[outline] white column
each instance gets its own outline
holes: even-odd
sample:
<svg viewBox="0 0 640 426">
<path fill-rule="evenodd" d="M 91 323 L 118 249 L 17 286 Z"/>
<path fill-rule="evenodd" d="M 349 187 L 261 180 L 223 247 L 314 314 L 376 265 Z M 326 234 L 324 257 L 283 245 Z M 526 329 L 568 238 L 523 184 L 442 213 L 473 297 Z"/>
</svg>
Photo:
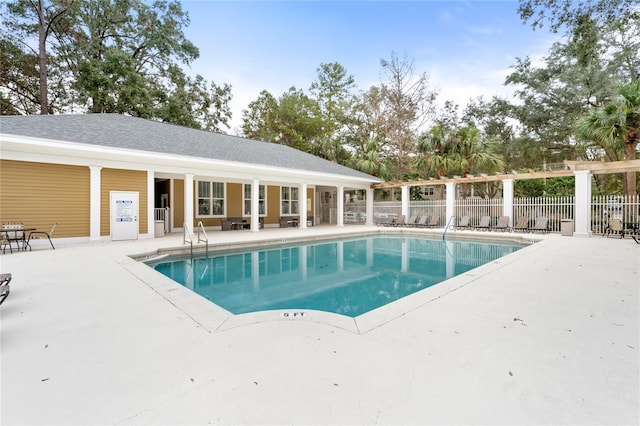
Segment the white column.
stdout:
<svg viewBox="0 0 640 426">
<path fill-rule="evenodd" d="M 147 208 L 148 222 L 147 233 L 149 237 L 153 238 L 155 235 L 155 214 L 154 210 L 155 206 L 155 179 L 154 172 L 148 169 L 147 174 Z"/>
<path fill-rule="evenodd" d="M 101 237 L 100 233 L 101 217 L 101 171 L 102 167 L 98 166 L 89 166 L 90 170 L 90 231 L 89 240 L 99 240 Z"/>
<path fill-rule="evenodd" d="M 340 227 L 344 226 L 344 187 L 342 186 L 338 186 L 337 189 L 337 219 L 336 217 L 337 226 Z"/>
<path fill-rule="evenodd" d="M 366 225 L 370 226 L 374 225 L 374 189 L 370 188 L 366 188 Z"/>
<path fill-rule="evenodd" d="M 590 171 L 585 170 L 583 171 L 574 171 L 575 179 L 575 195 L 574 218 L 574 224 L 575 228 L 574 235 L 582 237 L 591 237 L 591 200 L 592 184 Z"/>
<path fill-rule="evenodd" d="M 408 219 L 409 215 L 410 207 L 409 185 L 403 185 L 401 188 L 401 214 L 405 216 L 405 219 Z"/>
<path fill-rule="evenodd" d="M 194 231 L 193 227 L 194 215 L 194 175 L 187 173 L 184 180 L 184 222 L 186 222 L 192 232 Z M 179 224 L 182 226 L 184 224 Z"/>
<path fill-rule="evenodd" d="M 306 229 L 307 227 L 307 185 L 308 184 L 304 183 L 300 185 L 300 194 L 301 198 L 299 207 L 300 213 L 299 227 Z"/>
<path fill-rule="evenodd" d="M 455 182 L 448 182 L 444 185 L 446 185 L 446 203 L 445 216 L 446 214 L 444 226 L 446 226 L 451 217 L 455 215 L 455 208 L 456 186 Z"/>
<path fill-rule="evenodd" d="M 502 179 L 503 191 L 503 216 L 507 216 L 509 218 L 508 227 L 510 228 L 513 226 L 514 222 L 512 215 L 513 215 L 514 186 L 514 179 Z"/>
<path fill-rule="evenodd" d="M 259 179 L 253 179 L 251 189 L 251 221 L 250 228 L 251 232 L 259 232 L 259 187 L 260 183 Z"/>
</svg>

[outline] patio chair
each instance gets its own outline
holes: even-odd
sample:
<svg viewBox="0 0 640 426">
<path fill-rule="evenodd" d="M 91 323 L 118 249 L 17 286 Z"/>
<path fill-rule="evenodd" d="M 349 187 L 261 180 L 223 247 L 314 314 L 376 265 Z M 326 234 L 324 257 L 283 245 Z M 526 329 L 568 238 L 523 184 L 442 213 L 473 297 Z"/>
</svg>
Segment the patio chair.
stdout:
<svg viewBox="0 0 640 426">
<path fill-rule="evenodd" d="M 0 305 L 3 303 L 10 293 L 10 289 L 9 285 L 5 285 L 0 287 Z"/>
<path fill-rule="evenodd" d="M 397 222 L 393 225 L 396 226 L 405 226 L 405 217 L 404 215 L 400 215 L 398 218 Z"/>
<path fill-rule="evenodd" d="M 394 218 L 392 215 L 388 215 L 387 218 L 388 219 L 384 222 L 379 223 L 379 225 L 386 226 L 393 226 L 394 224 Z"/>
<path fill-rule="evenodd" d="M 470 227 L 470 216 L 466 215 L 464 216 L 462 216 L 460 220 L 456 226 L 454 227 L 457 229 L 469 229 Z"/>
<path fill-rule="evenodd" d="M 405 226 L 414 226 L 416 223 L 418 219 L 418 216 L 416 215 L 411 215 L 409 219 L 404 225 Z"/>
<path fill-rule="evenodd" d="M 482 216 L 480 221 L 479 224 L 474 227 L 474 229 L 489 230 L 491 221 L 491 217 L 489 216 Z"/>
<path fill-rule="evenodd" d="M 419 218 L 415 223 L 411 224 L 411 226 L 416 227 L 422 227 L 426 226 L 429 216 L 425 215 L 423 215 L 419 217 Z"/>
<path fill-rule="evenodd" d="M 529 230 L 529 218 L 526 216 L 519 216 L 516 223 L 512 229 L 515 231 L 521 231 L 525 232 Z"/>
<path fill-rule="evenodd" d="M 529 230 L 533 232 L 537 232 L 539 231 L 544 233 L 548 232 L 548 217 L 544 216 L 541 216 L 537 217 L 533 227 L 532 226 Z"/>
<path fill-rule="evenodd" d="M 42 239 L 47 238 L 52 247 L 55 251 L 55 248 L 51 238 L 59 222 L 55 222 L 52 226 L 51 230 L 49 232 L 43 231 L 34 231 L 30 232 L 26 242 L 25 248 L 28 247 L 31 252 L 31 248 L 30 243 L 31 239 Z"/>
<path fill-rule="evenodd" d="M 10 253 L 12 253 L 12 248 L 6 232 L 0 232 L 0 248 L 2 248 L 2 251 L 4 255 L 6 252 L 6 248 L 9 247 L 10 249 Z"/>
<path fill-rule="evenodd" d="M 497 223 L 492 229 L 497 230 L 508 231 L 509 229 L 509 225 L 508 227 L 509 221 L 509 217 L 507 216 L 500 216 L 498 219 Z"/>
<path fill-rule="evenodd" d="M 287 217 L 281 217 L 279 222 L 280 226 L 280 228 L 288 228 L 290 225 L 291 219 Z"/>
<path fill-rule="evenodd" d="M 640 244 L 640 234 L 632 234 L 630 235 L 633 240 L 638 244 Z"/>
<path fill-rule="evenodd" d="M 603 236 L 607 236 L 607 237 L 611 234 L 619 234 L 621 239 L 622 238 L 624 237 L 624 228 L 622 220 L 617 218 L 610 218 L 607 227 Z"/>
<path fill-rule="evenodd" d="M 0 286 L 3 286 L 9 284 L 12 278 L 12 274 L 10 273 L 4 273 L 0 274 Z"/>
<path fill-rule="evenodd" d="M 429 228 L 436 227 L 439 225 L 439 218 L 441 218 L 437 215 L 432 215 L 429 220 L 424 226 Z"/>
</svg>

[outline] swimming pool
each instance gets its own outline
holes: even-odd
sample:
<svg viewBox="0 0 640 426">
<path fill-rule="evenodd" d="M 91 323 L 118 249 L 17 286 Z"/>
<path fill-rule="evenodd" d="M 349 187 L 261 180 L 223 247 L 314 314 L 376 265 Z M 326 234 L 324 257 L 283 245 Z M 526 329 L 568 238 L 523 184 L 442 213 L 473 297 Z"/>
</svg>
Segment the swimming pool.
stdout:
<svg viewBox="0 0 640 426">
<path fill-rule="evenodd" d="M 465 272 L 520 249 L 524 245 L 492 242 L 447 241 L 415 237 L 378 235 L 366 237 L 248 249 L 215 254 L 209 257 L 186 257 L 172 258 L 146 263 L 156 270 L 234 314 L 281 309 L 307 309 L 331 312 L 351 317 L 355 317 Z"/>
</svg>

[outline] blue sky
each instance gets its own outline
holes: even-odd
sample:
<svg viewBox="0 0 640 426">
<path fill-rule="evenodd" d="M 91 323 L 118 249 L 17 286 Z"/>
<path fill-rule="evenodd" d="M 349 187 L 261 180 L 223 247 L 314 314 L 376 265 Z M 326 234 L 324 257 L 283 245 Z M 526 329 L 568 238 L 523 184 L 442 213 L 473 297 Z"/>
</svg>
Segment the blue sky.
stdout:
<svg viewBox="0 0 640 426">
<path fill-rule="evenodd" d="M 241 124 L 242 111 L 263 89 L 278 97 L 291 86 L 307 91 L 316 74 L 316 70 L 321 63 L 339 62 L 354 76 L 357 87 L 363 91 L 382 80 L 380 58 L 389 59 L 393 51 L 414 61 L 414 68 L 417 73 L 427 72 L 432 89 L 439 90 L 438 103 L 451 99 L 463 107 L 468 99 L 483 95 L 488 98 L 494 95 L 508 96 L 513 90 L 502 85 L 517 57 L 539 58 L 547 53 L 555 37 L 543 29 L 534 31 L 519 19 L 516 1 L 222 1 L 182 1 L 183 9 L 189 13 L 191 24 L 185 31 L 186 36 L 200 49 L 200 58 L 191 65 L 191 71 L 219 84 L 228 83 L 232 85 L 232 131 Z"/>
</svg>

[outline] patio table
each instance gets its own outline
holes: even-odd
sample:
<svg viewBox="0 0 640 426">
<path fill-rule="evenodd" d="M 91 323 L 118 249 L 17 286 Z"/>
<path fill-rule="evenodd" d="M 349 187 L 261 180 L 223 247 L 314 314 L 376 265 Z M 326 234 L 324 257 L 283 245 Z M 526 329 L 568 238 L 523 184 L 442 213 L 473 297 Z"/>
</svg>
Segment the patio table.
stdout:
<svg viewBox="0 0 640 426">
<path fill-rule="evenodd" d="M 27 232 L 36 230 L 36 228 L 27 228 L 15 226 L 11 227 L 6 224 L 0 228 L 1 233 L 5 234 L 7 240 L 9 244 L 10 252 L 12 253 L 11 245 L 14 241 L 19 252 L 22 248 L 25 252 L 28 246 L 29 250 L 31 248 L 28 241 L 26 237 Z"/>
</svg>

